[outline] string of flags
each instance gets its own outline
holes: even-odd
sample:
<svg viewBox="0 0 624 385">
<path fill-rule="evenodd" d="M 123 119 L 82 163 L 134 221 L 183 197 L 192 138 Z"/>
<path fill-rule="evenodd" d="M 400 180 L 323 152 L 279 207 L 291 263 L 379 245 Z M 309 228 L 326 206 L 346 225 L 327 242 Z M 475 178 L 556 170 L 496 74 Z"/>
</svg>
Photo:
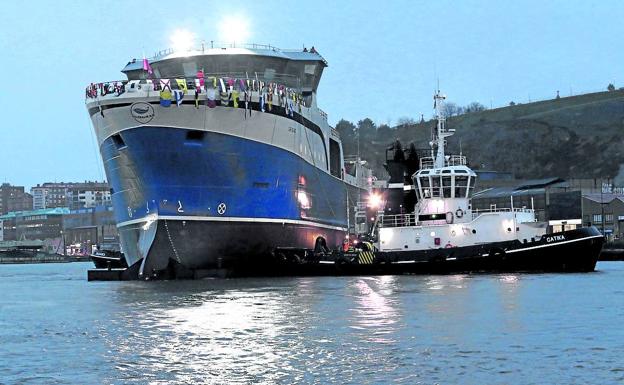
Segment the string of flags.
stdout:
<svg viewBox="0 0 624 385">
<path fill-rule="evenodd" d="M 188 91 L 193 89 L 195 106 L 199 108 L 200 95 L 206 95 L 206 107 L 214 108 L 218 105 L 245 109 L 245 119 L 248 111 L 251 117 L 252 97 L 257 98 L 260 111 L 264 112 L 273 110 L 274 106 L 284 107 L 286 115 L 292 116 L 296 107 L 300 114 L 303 103 L 303 97 L 293 89 L 274 82 L 267 82 L 256 79 L 240 79 L 228 77 L 205 77 L 202 71 L 198 71 L 196 79 L 179 78 L 173 79 L 151 79 L 154 92 L 159 90 L 160 102 L 161 107 L 170 107 L 174 101 L 179 107 Z M 95 98 L 112 94 L 119 96 L 127 91 L 134 92 L 135 83 L 130 84 L 131 89 L 127 90 L 128 81 L 117 81 L 106 83 L 91 83 L 86 89 L 86 98 Z"/>
</svg>

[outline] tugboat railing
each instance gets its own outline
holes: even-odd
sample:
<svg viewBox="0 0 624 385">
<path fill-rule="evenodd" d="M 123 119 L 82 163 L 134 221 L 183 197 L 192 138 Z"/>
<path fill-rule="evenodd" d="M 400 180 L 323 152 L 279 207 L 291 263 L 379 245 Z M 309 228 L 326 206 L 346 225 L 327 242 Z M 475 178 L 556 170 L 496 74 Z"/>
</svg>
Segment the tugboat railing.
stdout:
<svg viewBox="0 0 624 385">
<path fill-rule="evenodd" d="M 399 214 L 385 215 L 383 214 L 378 216 L 378 221 L 379 227 L 400 227 L 417 226 L 422 224 L 418 220 L 417 214 L 413 213 L 409 214 Z M 493 214 L 506 212 L 534 214 L 534 210 L 525 208 L 498 208 L 494 209 L 472 210 L 472 220 L 473 220 L 484 214 Z M 444 218 L 439 222 L 445 222 Z M 436 225 L 435 220 L 432 225 Z"/>
<path fill-rule="evenodd" d="M 384 215 L 380 215 L 378 219 L 379 227 L 383 228 L 394 227 L 401 227 L 414 226 L 418 225 L 417 215 L 412 213 L 413 214 L 404 214 Z"/>
<path fill-rule="evenodd" d="M 524 213 L 530 213 L 528 214 L 534 213 L 534 209 L 522 208 L 500 208 L 480 209 L 476 209 L 472 210 L 472 218 L 473 220 L 480 216 L 484 214 L 488 214 L 505 212 Z"/>
<path fill-rule="evenodd" d="M 447 159 L 445 159 L 445 167 L 452 166 L 464 166 L 467 164 L 466 157 L 462 155 L 449 155 Z M 424 157 L 420 159 L 420 169 L 431 169 L 435 167 L 435 159 L 432 157 Z"/>
</svg>

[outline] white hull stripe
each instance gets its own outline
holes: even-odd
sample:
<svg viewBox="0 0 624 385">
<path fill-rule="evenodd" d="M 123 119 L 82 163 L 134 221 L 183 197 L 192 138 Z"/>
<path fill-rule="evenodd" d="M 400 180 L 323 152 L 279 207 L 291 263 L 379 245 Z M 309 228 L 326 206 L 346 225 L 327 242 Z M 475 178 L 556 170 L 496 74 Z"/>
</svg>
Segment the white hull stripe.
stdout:
<svg viewBox="0 0 624 385">
<path fill-rule="evenodd" d="M 547 244 L 518 249 L 510 250 L 504 252 L 507 253 L 513 253 L 542 248 L 560 245 L 570 243 L 591 239 L 595 238 L 599 238 L 604 237 L 601 235 L 592 236 L 565 241 Z M 398 261 L 392 263 L 414 263 L 417 261 Z M 488 257 L 490 254 L 482 254 L 481 257 Z M 447 258 L 448 261 L 455 260 L 457 258 Z"/>
<path fill-rule="evenodd" d="M 332 230 L 347 231 L 347 228 L 322 224 L 308 221 L 287 219 L 271 218 L 260 218 L 238 217 L 223 217 L 201 216 L 154 216 L 144 217 L 132 220 L 122 222 L 116 225 L 118 228 L 130 225 L 142 223 L 149 221 L 161 220 L 184 221 L 208 221 L 217 222 L 248 223 L 265 223 L 288 224 L 293 224 L 332 229 Z"/>
<path fill-rule="evenodd" d="M 552 243 L 535 246 L 519 249 L 509 250 L 505 252 L 508 253 L 512 253 L 519 252 L 536 249 L 543 248 L 565 244 L 596 238 L 600 238 L 604 236 L 600 235 L 596 235 L 594 236 L 587 237 L 558 242 Z"/>
</svg>

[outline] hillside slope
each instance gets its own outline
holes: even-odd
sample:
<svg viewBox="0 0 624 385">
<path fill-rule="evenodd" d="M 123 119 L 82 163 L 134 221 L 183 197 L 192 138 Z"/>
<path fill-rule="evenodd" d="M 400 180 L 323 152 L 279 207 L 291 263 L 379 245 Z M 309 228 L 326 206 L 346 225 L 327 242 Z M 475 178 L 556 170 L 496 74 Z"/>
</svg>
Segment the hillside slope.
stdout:
<svg viewBox="0 0 624 385">
<path fill-rule="evenodd" d="M 587 94 L 470 113 L 450 118 L 447 123 L 449 128 L 456 128 L 456 134 L 448 141 L 451 152 L 459 152 L 460 142 L 462 151 L 467 156 L 472 167 L 492 170 L 513 172 L 518 178 L 538 178 L 551 176 L 585 178 L 606 177 L 616 177 L 624 183 L 624 90 Z M 436 122 L 431 121 L 419 124 L 397 127 L 395 133 L 403 144 L 414 142 L 418 148 L 427 148 L 431 130 Z M 384 145 L 378 144 L 376 151 L 383 151 Z"/>
</svg>

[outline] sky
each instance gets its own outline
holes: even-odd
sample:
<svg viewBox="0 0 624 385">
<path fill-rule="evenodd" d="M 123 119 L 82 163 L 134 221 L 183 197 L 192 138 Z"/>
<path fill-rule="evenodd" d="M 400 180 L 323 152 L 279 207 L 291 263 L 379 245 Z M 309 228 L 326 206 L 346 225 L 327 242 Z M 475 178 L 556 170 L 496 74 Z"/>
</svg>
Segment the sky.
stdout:
<svg viewBox="0 0 624 385">
<path fill-rule="evenodd" d="M 0 92 L 1 143 L 0 181 L 28 187 L 48 181 L 104 180 L 105 176 L 84 101 L 84 88 L 88 83 L 124 79 L 121 69 L 128 61 L 171 46 L 171 36 L 179 29 L 188 30 L 199 39 L 221 41 L 232 37 L 223 35 L 222 20 L 235 18 L 247 25 L 246 42 L 269 44 L 286 49 L 314 46 L 329 63 L 323 74 L 318 92 L 318 106 L 328 113 L 330 124 L 345 119 L 355 122 L 368 117 L 378 124 L 395 124 L 400 119 L 432 116 L 432 96 L 438 82 L 450 101 L 462 106 L 477 101 L 489 107 L 503 106 L 509 103 L 552 98 L 558 89 L 562 96 L 604 90 L 610 82 L 619 88 L 624 86 L 624 50 L 622 44 L 624 33 L 624 1 L 607 1 L 401 1 L 244 1 L 58 1 L 2 1 L 0 11 L 4 16 L 0 25 L 1 83 L 5 89 Z"/>
</svg>

